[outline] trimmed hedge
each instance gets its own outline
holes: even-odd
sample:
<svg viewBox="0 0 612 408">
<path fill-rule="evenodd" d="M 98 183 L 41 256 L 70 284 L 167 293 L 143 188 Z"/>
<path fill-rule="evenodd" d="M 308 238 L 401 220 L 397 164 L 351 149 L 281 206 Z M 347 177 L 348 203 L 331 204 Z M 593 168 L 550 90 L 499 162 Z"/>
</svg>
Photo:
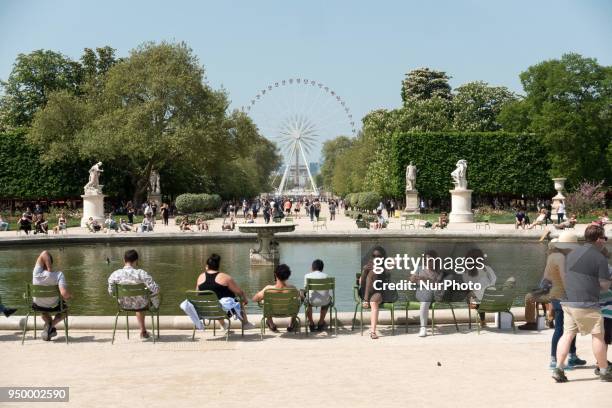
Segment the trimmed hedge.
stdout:
<svg viewBox="0 0 612 408">
<path fill-rule="evenodd" d="M 179 195 L 176 199 L 175 204 L 178 211 L 183 214 L 191 214 L 211 210 L 215 210 L 219 208 L 221 204 L 221 197 L 216 194 L 188 194 Z"/>
<path fill-rule="evenodd" d="M 412 132 L 393 134 L 391 151 L 394 175 L 392 182 L 394 194 L 398 197 L 403 197 L 405 188 L 405 169 L 411 160 L 417 167 L 417 178 L 416 187 L 421 197 L 445 199 L 450 197 L 449 191 L 454 187 L 450 174 L 455 169 L 457 160 L 464 159 L 468 161 L 468 188 L 473 190 L 476 195 L 502 196 L 549 197 L 554 193 L 553 184 L 548 174 L 550 166 L 545 149 L 538 137 L 534 135 L 503 132 L 463 132 L 459 133 L 437 132 Z"/>
<path fill-rule="evenodd" d="M 371 191 L 366 192 L 362 192 L 346 194 L 345 201 L 346 206 L 354 209 L 365 210 L 370 211 L 376 209 L 379 203 L 382 199 L 378 193 Z"/>
</svg>

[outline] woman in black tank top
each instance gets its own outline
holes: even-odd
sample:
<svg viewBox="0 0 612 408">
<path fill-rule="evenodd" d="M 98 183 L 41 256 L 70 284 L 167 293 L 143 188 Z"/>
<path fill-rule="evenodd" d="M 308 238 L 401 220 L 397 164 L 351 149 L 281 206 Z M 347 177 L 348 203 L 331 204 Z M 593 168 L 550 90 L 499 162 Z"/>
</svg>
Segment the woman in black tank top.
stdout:
<svg viewBox="0 0 612 408">
<path fill-rule="evenodd" d="M 234 298 L 235 294 L 226 286 L 220 284 L 216 282 L 216 278 L 219 272 L 209 273 L 207 270 L 205 273 L 205 281 L 198 285 L 198 290 L 201 291 L 207 290 L 212 291 L 216 294 L 219 299 L 226 297 Z"/>
<path fill-rule="evenodd" d="M 240 297 L 243 326 L 245 329 L 254 327 L 248 320 L 245 307 L 248 303 L 247 295 L 244 292 L 228 274 L 219 272 L 220 264 L 220 256 L 216 254 L 212 254 L 206 261 L 206 269 L 198 278 L 196 284 L 197 290 L 202 291 L 206 290 L 214 292 L 219 300 L 226 297 L 235 298 Z M 218 283 L 217 278 L 222 282 Z"/>
</svg>

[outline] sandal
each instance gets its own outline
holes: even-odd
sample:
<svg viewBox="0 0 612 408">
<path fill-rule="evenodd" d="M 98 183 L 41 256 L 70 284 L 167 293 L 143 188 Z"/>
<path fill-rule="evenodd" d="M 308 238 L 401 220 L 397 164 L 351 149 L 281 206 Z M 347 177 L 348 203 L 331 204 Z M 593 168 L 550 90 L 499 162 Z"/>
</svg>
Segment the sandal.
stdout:
<svg viewBox="0 0 612 408">
<path fill-rule="evenodd" d="M 267 327 L 273 332 L 278 333 L 278 329 L 276 325 L 273 323 L 271 319 L 267 319 L 266 322 Z"/>
<path fill-rule="evenodd" d="M 374 340 L 379 338 L 377 334 L 374 332 L 370 332 L 370 338 Z"/>
</svg>

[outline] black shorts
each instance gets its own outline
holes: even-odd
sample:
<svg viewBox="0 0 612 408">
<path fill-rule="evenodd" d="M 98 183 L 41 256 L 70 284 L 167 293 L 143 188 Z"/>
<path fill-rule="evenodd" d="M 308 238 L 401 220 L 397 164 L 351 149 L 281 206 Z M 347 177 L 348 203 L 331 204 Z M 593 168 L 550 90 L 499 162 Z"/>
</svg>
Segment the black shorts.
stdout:
<svg viewBox="0 0 612 408">
<path fill-rule="evenodd" d="M 604 339 L 606 344 L 612 344 L 612 319 L 603 317 L 604 335 Z"/>
<path fill-rule="evenodd" d="M 63 299 L 56 306 L 51 308 L 39 306 L 37 304 L 33 303 L 32 304 L 32 309 L 41 312 L 59 312 L 62 308 L 65 312 L 66 308 L 66 305 Z"/>
</svg>

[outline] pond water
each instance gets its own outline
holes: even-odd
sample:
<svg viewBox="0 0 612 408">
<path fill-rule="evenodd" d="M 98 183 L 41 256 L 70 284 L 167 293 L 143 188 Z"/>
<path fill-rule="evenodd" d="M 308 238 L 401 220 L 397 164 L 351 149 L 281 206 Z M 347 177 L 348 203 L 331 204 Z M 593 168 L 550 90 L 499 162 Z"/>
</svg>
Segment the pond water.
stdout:
<svg viewBox="0 0 612 408">
<path fill-rule="evenodd" d="M 222 256 L 221 269 L 231 274 L 250 297 L 265 285 L 274 282 L 271 268 L 251 267 L 249 263 L 249 248 L 254 245 L 248 242 L 230 243 L 149 243 L 135 246 L 124 244 L 76 244 L 44 248 L 32 246 L 22 247 L 0 247 L 0 294 L 5 305 L 22 306 L 25 283 L 31 281 L 31 273 L 38 254 L 44 249 L 50 250 L 54 258 L 56 270 L 63 270 L 76 299 L 71 304 L 72 313 L 80 315 L 108 315 L 116 313 L 114 299 L 107 294 L 107 278 L 116 269 L 121 268 L 123 252 L 134 247 L 140 254 L 140 267 L 148 271 L 162 288 L 163 295 L 162 314 L 175 315 L 183 313 L 178 306 L 186 290 L 194 289 L 196 279 L 207 257 L 214 251 Z M 320 258 L 325 262 L 325 272 L 336 278 L 338 311 L 353 311 L 353 288 L 355 274 L 360 271 L 374 245 L 383 245 L 390 256 L 407 253 L 411 256 L 418 256 L 428 249 L 435 249 L 441 257 L 451 256 L 456 257 L 464 256 L 469 249 L 478 246 L 487 256 L 487 262 L 494 270 L 500 283 L 512 275 L 520 288 L 532 288 L 537 286 L 544 268 L 546 253 L 546 245 L 530 241 L 484 241 L 464 242 L 404 238 L 373 241 L 352 242 L 348 241 L 281 242 L 281 262 L 289 264 L 293 272 L 290 281 L 298 287 L 303 287 L 303 275 L 308 272 L 313 259 Z M 392 271 L 392 279 L 397 280 L 405 276 L 404 272 Z M 250 310 L 254 312 L 258 309 L 256 305 L 250 304 Z"/>
</svg>

